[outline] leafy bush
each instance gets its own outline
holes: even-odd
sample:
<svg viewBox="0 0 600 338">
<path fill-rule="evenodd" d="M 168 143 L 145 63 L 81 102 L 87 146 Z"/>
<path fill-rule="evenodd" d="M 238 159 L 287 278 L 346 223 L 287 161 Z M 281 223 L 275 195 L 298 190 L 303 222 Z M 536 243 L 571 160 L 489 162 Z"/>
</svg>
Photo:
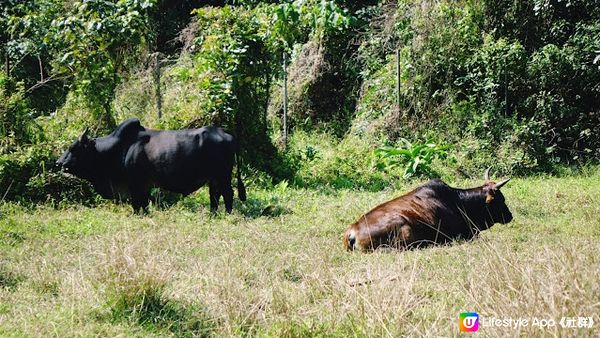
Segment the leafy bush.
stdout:
<svg viewBox="0 0 600 338">
<path fill-rule="evenodd" d="M 115 3 L 100 1 L 75 1 L 66 12 L 61 14 L 52 21 L 52 26 L 47 35 L 44 42 L 52 46 L 56 73 L 72 73 L 74 77 L 73 90 L 78 94 L 85 98 L 92 116 L 102 121 L 104 127 L 109 129 L 115 125 L 112 113 L 111 101 L 114 95 L 114 91 L 120 80 L 119 74 L 130 61 L 132 54 L 131 49 L 141 46 L 148 32 L 148 14 L 147 10 L 156 4 L 154 0 L 123 0 Z"/>
<path fill-rule="evenodd" d="M 28 116 L 32 118 L 51 113 L 63 103 L 64 96 L 67 90 L 65 85 L 67 76 L 54 76 L 51 55 L 52 45 L 43 40 L 49 35 L 52 20 L 65 10 L 64 2 L 59 0 L 28 1 L 10 0 L 5 0 L 0 11 L 0 44 L 2 48 L 5 76 L 10 77 L 14 82 L 19 83 L 25 88 L 27 105 L 31 108 Z"/>
<path fill-rule="evenodd" d="M 291 137 L 287 158 L 292 162 L 296 172 L 292 181 L 294 185 L 306 187 L 330 187 L 340 189 L 357 189 L 380 190 L 393 184 L 395 176 L 383 173 L 375 169 L 376 158 L 374 155 L 372 146 L 358 138 L 350 137 L 341 140 L 336 140 L 335 136 L 324 133 L 313 134 L 297 131 Z"/>
<path fill-rule="evenodd" d="M 424 143 L 416 142 L 412 143 L 402 137 L 403 148 L 398 148 L 387 146 L 379 147 L 374 151 L 378 158 L 377 169 L 389 171 L 399 167 L 404 168 L 402 177 L 406 179 L 414 176 L 423 175 L 430 176 L 434 173 L 431 167 L 432 163 L 435 158 L 445 159 L 447 156 L 449 145 L 439 145 L 430 142 Z"/>
<path fill-rule="evenodd" d="M 49 202 L 61 204 L 77 203 L 87 205 L 95 205 L 100 199 L 91 184 L 85 180 L 58 172 L 43 172 L 30 178 L 26 185 L 26 196 L 33 202 Z"/>
<path fill-rule="evenodd" d="M 297 129 L 309 130 L 315 127 L 328 130 L 342 136 L 349 127 L 354 109 L 359 72 L 354 63 L 348 61 L 356 46 L 351 41 L 358 23 L 354 15 L 334 1 L 299 1 L 294 4 L 303 31 L 310 31 L 310 34 L 295 34 L 301 37 L 308 37 L 303 40 L 296 40 L 288 70 L 288 125 L 290 130 Z M 278 129 L 282 128 L 280 121 L 283 111 L 282 83 L 277 83 L 273 92 L 273 97 L 269 102 L 269 113 L 272 124 Z"/>
<path fill-rule="evenodd" d="M 575 1 L 568 3 L 536 2 L 528 4 L 460 1 L 456 2 L 442 1 L 422 6 L 422 1 L 402 1 L 395 15 L 388 14 L 393 10 L 382 6 L 379 20 L 395 23 L 392 38 L 384 38 L 375 25 L 359 49 L 366 77 L 358 104 L 357 115 L 352 132 L 382 142 L 394 142 L 400 138 L 432 139 L 435 143 L 456 144 L 457 170 L 468 174 L 476 173 L 493 161 L 506 172 L 524 174 L 540 170 L 550 171 L 558 164 L 570 164 L 600 159 L 598 134 L 591 131 L 600 123 L 600 73 L 598 69 L 600 43 L 598 39 L 600 12 L 588 1 Z M 395 71 L 395 49 L 400 49 L 401 85 L 399 110 L 394 99 Z"/>
<path fill-rule="evenodd" d="M 28 106 L 28 102 L 25 96 L 25 91 L 22 82 L 16 82 L 0 73 L 0 153 L 6 153 L 11 151 L 20 144 L 29 143 L 43 136 L 35 128 L 32 113 Z"/>
<path fill-rule="evenodd" d="M 0 191 L 6 199 L 13 199 L 26 194 L 27 190 L 27 184 L 30 178 L 43 172 L 52 167 L 53 163 L 52 158 L 53 157 L 49 149 L 41 147 L 28 147 L 16 152 L 9 154 L 0 155 Z"/>
<path fill-rule="evenodd" d="M 15 153 L 0 155 L 0 199 L 15 200 L 27 203 L 36 202 L 83 203 L 94 203 L 98 198 L 90 184 L 86 181 L 54 171 L 54 163 L 56 159 L 52 145 L 37 145 L 19 149 Z"/>
<path fill-rule="evenodd" d="M 276 150 L 269 140 L 266 119 L 266 103 L 272 65 L 266 39 L 265 13 L 261 8 L 251 9 L 240 7 L 225 6 L 221 8 L 199 8 L 194 11 L 194 22 L 187 34 L 191 36 L 189 47 L 176 64 L 165 68 L 163 78 L 164 98 L 163 105 L 164 109 L 163 118 L 159 121 L 147 111 L 147 105 L 131 99 L 119 99 L 120 106 L 129 105 L 135 107 L 126 109 L 139 117 L 149 126 L 170 129 L 216 125 L 226 128 L 238 137 L 245 158 L 251 163 L 264 170 L 272 165 L 270 161 L 264 159 L 276 156 Z M 148 91 L 141 88 L 135 92 L 145 97 L 149 96 Z M 141 73 L 148 79 L 149 73 Z M 143 81 L 136 86 L 144 85 Z M 131 89 L 125 90 L 133 94 Z"/>
</svg>

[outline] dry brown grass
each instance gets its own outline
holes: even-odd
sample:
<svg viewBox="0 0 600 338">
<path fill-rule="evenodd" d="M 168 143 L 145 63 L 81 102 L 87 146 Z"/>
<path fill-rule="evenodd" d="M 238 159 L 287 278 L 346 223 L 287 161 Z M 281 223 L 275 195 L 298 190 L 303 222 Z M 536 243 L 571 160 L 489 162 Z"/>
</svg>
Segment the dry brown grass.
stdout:
<svg viewBox="0 0 600 338">
<path fill-rule="evenodd" d="M 340 236 L 345 227 L 367 209 L 400 193 L 391 191 L 376 193 L 341 191 L 326 194 L 308 190 L 279 189 L 272 191 L 252 191 L 247 208 L 239 205 L 233 215 L 209 215 L 204 190 L 167 210 L 153 210 L 149 216 L 133 216 L 127 206 L 104 205 L 93 210 L 85 207 L 57 211 L 43 206 L 30 211 L 14 205 L 1 206 L 1 277 L 20 276 L 9 286 L 0 287 L 0 336 L 128 336 L 201 335 L 209 333 L 215 336 L 458 336 L 458 313 L 476 310 L 482 317 L 551 318 L 558 321 L 563 316 L 592 316 L 600 323 L 599 243 L 600 233 L 598 197 L 600 193 L 600 172 L 587 177 L 515 180 L 506 189 L 507 200 L 516 218 L 509 226 L 497 225 L 474 241 L 409 252 L 381 251 L 373 254 L 347 253 L 342 249 Z M 598 336 L 597 324 L 591 329 L 538 328 L 529 326 L 520 330 L 505 328 L 479 328 L 485 336 Z M 274 201 L 289 212 L 275 217 L 245 217 L 254 214 L 249 208 L 261 208 Z M 114 297 L 148 292 L 153 296 L 135 298 L 119 313 Z M 156 298 L 156 307 L 145 308 L 139 299 Z M 22 236 L 22 241 L 8 241 L 8 232 Z"/>
</svg>

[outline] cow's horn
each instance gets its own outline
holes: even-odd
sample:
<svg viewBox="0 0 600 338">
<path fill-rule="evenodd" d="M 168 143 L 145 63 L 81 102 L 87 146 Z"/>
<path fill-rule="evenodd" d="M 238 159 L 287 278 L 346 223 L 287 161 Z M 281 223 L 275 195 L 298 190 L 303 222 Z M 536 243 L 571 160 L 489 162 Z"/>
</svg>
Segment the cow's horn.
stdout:
<svg viewBox="0 0 600 338">
<path fill-rule="evenodd" d="M 484 179 L 487 183 L 490 180 L 489 175 L 489 174 L 491 167 L 488 167 L 485 172 L 484 175 Z"/>
<path fill-rule="evenodd" d="M 87 126 L 86 128 L 83 132 L 79 138 L 79 141 L 82 141 L 88 138 L 87 135 L 89 131 L 89 129 Z"/>
<path fill-rule="evenodd" d="M 499 189 L 507 183 L 510 179 L 511 178 L 506 178 L 508 179 L 505 179 L 495 184 L 494 189 Z"/>
</svg>

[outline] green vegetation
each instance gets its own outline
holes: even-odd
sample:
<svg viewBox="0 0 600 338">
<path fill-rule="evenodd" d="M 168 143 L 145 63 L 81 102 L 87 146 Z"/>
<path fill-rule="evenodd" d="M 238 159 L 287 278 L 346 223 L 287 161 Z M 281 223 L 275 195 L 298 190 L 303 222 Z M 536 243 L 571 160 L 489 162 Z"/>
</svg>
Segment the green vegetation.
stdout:
<svg viewBox="0 0 600 338">
<path fill-rule="evenodd" d="M 292 1 L 275 4 L 265 1 L 232 1 L 216 7 L 195 8 L 185 1 L 126 0 L 111 2 L 46 0 L 35 2 L 8 1 L 0 16 L 5 67 L 0 78 L 0 150 L 4 157 L 2 186 L 10 199 L 27 198 L 26 189 L 7 189 L 11 181 L 41 188 L 50 183 L 39 164 L 48 163 L 87 125 L 99 136 L 127 117 L 137 116 L 150 128 L 181 128 L 212 124 L 224 126 L 240 137 L 248 173 L 260 175 L 263 182 L 286 180 L 300 186 L 322 184 L 378 190 L 390 184 L 386 177 L 430 176 L 434 173 L 474 177 L 492 162 L 502 174 L 523 175 L 539 172 L 555 173 L 598 161 L 600 142 L 595 128 L 599 123 L 600 82 L 598 33 L 600 14 L 593 1 L 502 3 L 487 1 L 373 1 L 357 3 L 349 1 Z M 338 155 L 316 158 L 323 170 L 313 170 L 311 161 L 302 161 L 304 149 L 281 149 L 282 65 L 284 51 L 289 57 L 289 122 L 291 137 L 303 139 L 327 136 L 328 149 Z M 382 158 L 383 149 L 372 155 L 374 149 L 405 148 L 405 140 L 413 145 L 426 140 L 448 152 L 430 164 L 428 159 L 398 167 L 394 173 L 374 157 Z M 380 171 L 363 168 L 361 175 L 335 175 L 333 167 L 373 165 Z M 158 119 L 156 56 L 164 60 L 160 77 L 162 116 Z M 24 155 L 41 151 L 34 167 L 21 165 Z M 400 94 L 396 103 L 396 50 L 400 69 Z"/>
<path fill-rule="evenodd" d="M 332 178 L 329 170 L 315 171 L 297 155 L 305 149 L 280 150 L 282 63 L 284 51 L 289 55 L 289 117 L 290 133 L 307 132 L 310 139 L 334 134 L 329 145 L 341 154 L 322 166 L 333 167 L 343 162 L 354 168 L 367 162 L 387 172 L 392 167 L 373 160 L 373 149 L 403 148 L 406 142 L 418 144 L 421 139 L 440 146 L 451 156 L 440 156 L 439 167 L 446 172 L 472 177 L 493 162 L 500 173 L 524 175 L 540 171 L 557 172 L 563 168 L 598 161 L 600 142 L 594 128 L 599 124 L 600 82 L 598 32 L 600 13 L 592 1 L 505 3 L 482 1 L 437 2 L 409 0 L 395 2 L 293 1 L 276 4 L 259 1 L 235 1 L 226 6 L 193 8 L 183 0 L 169 11 L 165 1 L 133 0 L 111 2 L 46 0 L 33 3 L 8 2 L 0 17 L 5 65 L 0 81 L 1 150 L 6 163 L 16 163 L 23 154 L 51 148 L 53 153 L 42 152 L 49 162 L 86 125 L 100 135 L 125 118 L 136 116 L 148 127 L 177 128 L 214 124 L 224 126 L 239 136 L 249 172 L 306 186 L 305 172 L 313 170 L 311 181 L 342 187 L 383 188 L 381 177 L 391 174 L 364 169 L 374 175 L 369 178 L 350 177 Z M 10 182 L 36 179 L 28 185 L 44 186 L 44 169 L 11 165 L 0 189 L 6 191 Z M 424 154 L 391 176 L 429 176 L 438 171 Z M 157 118 L 155 54 L 171 60 L 161 68 L 162 116 Z M 396 103 L 396 50 L 400 69 L 400 100 Z M 8 196 L 24 196 L 24 188 Z M 362 145 L 348 150 L 349 144 Z"/>
<path fill-rule="evenodd" d="M 105 336 L 258 336 L 454 336 L 459 311 L 476 310 L 486 316 L 573 316 L 598 314 L 597 261 L 600 139 L 600 7 L 596 1 L 384 0 L 207 1 L 214 6 L 194 7 L 197 2 L 185 0 L 3 0 L 0 11 L 0 336 L 58 335 Z M 137 117 L 149 128 L 184 128 L 215 124 L 229 129 L 240 141 L 249 200 L 234 207 L 234 215 L 208 214 L 208 195 L 202 190 L 185 198 L 166 196 L 155 190 L 151 214 L 134 217 L 128 206 L 101 200 L 88 183 L 57 171 L 53 166 L 60 153 L 88 126 L 93 137 L 104 135 L 123 119 Z M 461 187 L 472 185 L 490 165 L 498 176 L 515 176 L 505 191 L 516 220 L 505 226 L 497 226 L 475 241 L 419 251 L 365 255 L 342 252 L 340 236 L 345 227 L 368 209 L 434 176 Z M 289 135 L 285 146 L 282 141 L 284 54 L 287 60 Z M 552 327 L 547 334 L 593 336 L 592 331 L 565 331 Z M 497 330 L 491 336 L 513 335 L 512 331 Z M 531 326 L 521 334 L 542 335 Z"/>
<path fill-rule="evenodd" d="M 417 174 L 432 176 L 433 173 L 431 167 L 432 161 L 436 158 L 444 159 L 447 155 L 448 146 L 440 146 L 433 143 L 412 143 L 405 139 L 400 139 L 404 144 L 404 148 L 384 147 L 377 148 L 375 152 L 380 158 L 378 165 L 378 169 L 392 170 L 399 166 L 404 166 L 403 178 L 409 178 Z"/>
<path fill-rule="evenodd" d="M 598 51 L 598 39 L 592 40 L 598 25 L 598 12 L 589 2 L 579 1 L 558 4 L 543 2 L 516 3 L 477 1 L 441 2 L 399 1 L 398 8 L 382 6 L 374 24 L 384 25 L 396 16 L 394 29 L 376 26 L 366 43 L 361 46 L 361 59 L 365 61 L 363 92 L 358 104 L 355 132 L 394 140 L 400 137 L 430 139 L 454 145 L 460 170 L 470 172 L 492 158 L 497 158 L 502 171 L 523 174 L 539 170 L 551 170 L 556 163 L 573 164 L 584 158 L 597 158 L 598 143 L 587 134 L 598 124 L 597 105 L 587 100 L 598 97 L 598 88 L 592 84 L 598 81 L 598 54 L 589 50 L 592 45 Z M 393 48 L 400 48 L 401 88 L 400 110 L 396 113 L 393 91 L 395 71 Z M 415 7 L 419 2 L 425 6 Z"/>
</svg>

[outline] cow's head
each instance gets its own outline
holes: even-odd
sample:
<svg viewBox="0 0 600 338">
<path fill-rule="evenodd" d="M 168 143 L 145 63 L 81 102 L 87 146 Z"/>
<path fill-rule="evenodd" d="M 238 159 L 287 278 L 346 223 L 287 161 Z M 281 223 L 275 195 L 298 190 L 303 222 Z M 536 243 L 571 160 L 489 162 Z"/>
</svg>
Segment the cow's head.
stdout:
<svg viewBox="0 0 600 338">
<path fill-rule="evenodd" d="M 485 192 L 486 218 L 486 222 L 490 224 L 498 223 L 505 224 L 510 222 L 513 217 L 506 204 L 505 199 L 500 189 L 502 187 L 511 179 L 509 178 L 505 179 L 497 183 L 490 180 L 489 177 L 489 173 L 490 167 L 484 173 L 485 183 L 482 190 Z"/>
<path fill-rule="evenodd" d="M 88 138 L 88 130 L 87 127 L 82 134 L 57 161 L 56 165 L 61 167 L 66 172 L 82 178 L 89 178 L 93 171 L 95 161 L 98 153 L 95 146 L 95 140 Z"/>
</svg>

